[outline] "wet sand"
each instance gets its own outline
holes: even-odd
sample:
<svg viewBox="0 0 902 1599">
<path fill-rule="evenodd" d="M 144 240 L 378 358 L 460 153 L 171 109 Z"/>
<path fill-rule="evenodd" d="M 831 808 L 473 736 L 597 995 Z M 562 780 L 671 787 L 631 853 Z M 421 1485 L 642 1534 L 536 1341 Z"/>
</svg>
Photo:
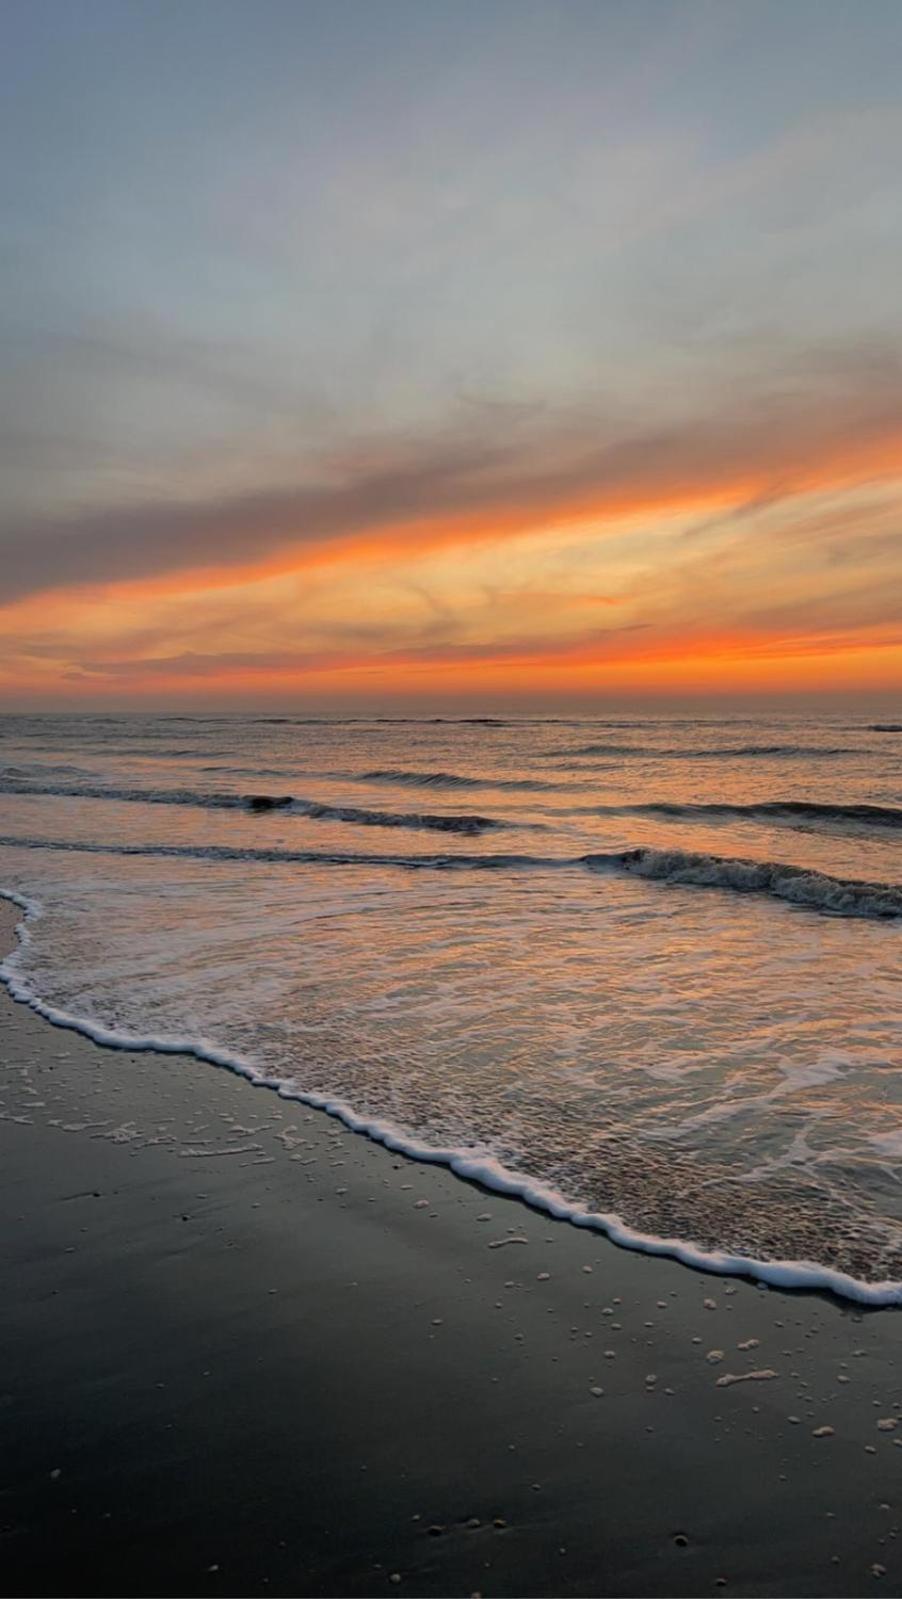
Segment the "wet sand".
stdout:
<svg viewBox="0 0 902 1599">
<path fill-rule="evenodd" d="M 841 1595 L 902 1592 L 902 1393 L 899 1312 L 868 1312 L 819 1296 L 781 1293 L 637 1255 L 357 1138 L 328 1118 L 195 1060 L 105 1050 L 44 1020 L 0 993 L 0 1169 L 4 1300 L 0 1326 L 0 1590 L 6 1594 Z"/>
</svg>

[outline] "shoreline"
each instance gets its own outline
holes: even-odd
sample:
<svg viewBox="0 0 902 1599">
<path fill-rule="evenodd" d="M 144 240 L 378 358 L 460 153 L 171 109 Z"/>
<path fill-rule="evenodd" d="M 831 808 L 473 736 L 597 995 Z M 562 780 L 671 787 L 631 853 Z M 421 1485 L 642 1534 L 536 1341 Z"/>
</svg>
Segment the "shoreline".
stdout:
<svg viewBox="0 0 902 1599">
<path fill-rule="evenodd" d="M 442 1149 L 422 1144 L 388 1122 L 360 1115 L 345 1101 L 293 1088 L 225 1049 L 188 1039 L 130 1035 L 75 1016 L 40 999 L 27 984 L 5 968 L 10 955 L 29 937 L 28 923 L 41 915 L 38 903 L 3 887 L 0 891 L 0 982 L 16 1002 L 24 1004 L 53 1026 L 79 1034 L 102 1048 L 180 1056 L 230 1072 L 255 1086 L 276 1093 L 280 1099 L 320 1112 L 342 1124 L 347 1130 L 418 1164 L 444 1166 L 457 1177 L 485 1191 L 512 1198 L 539 1214 L 601 1235 L 619 1248 L 677 1262 L 690 1269 L 715 1277 L 739 1278 L 790 1291 L 824 1293 L 874 1310 L 902 1306 L 902 1280 L 865 1281 L 840 1270 L 808 1260 L 768 1260 L 707 1249 L 688 1240 L 645 1233 L 616 1214 L 587 1211 L 554 1190 L 511 1171 L 491 1159 L 453 1148 Z M 4 907 L 16 907 L 24 914 L 4 927 Z"/>
<path fill-rule="evenodd" d="M 709 1276 L 630 1249 L 357 1136 L 333 1118 L 182 1055 L 103 1049 L 74 1030 L 63 1033 L 2 990 L 2 1182 L 6 1206 L 0 1398 L 4 1437 L 2 1591 L 11 1594 L 776 1594 L 902 1593 L 901 1394 L 896 1371 L 899 1322 L 834 1299 Z"/>
</svg>

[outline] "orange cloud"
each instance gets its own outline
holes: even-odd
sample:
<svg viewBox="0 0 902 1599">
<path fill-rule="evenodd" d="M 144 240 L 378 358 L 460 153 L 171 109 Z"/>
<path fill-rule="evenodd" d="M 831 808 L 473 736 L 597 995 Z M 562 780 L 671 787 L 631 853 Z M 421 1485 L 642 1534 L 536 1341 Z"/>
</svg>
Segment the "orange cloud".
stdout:
<svg viewBox="0 0 902 1599">
<path fill-rule="evenodd" d="M 369 560 L 387 562 L 429 549 L 487 545 L 594 519 L 598 527 L 643 513 L 722 510 L 902 474 L 902 406 L 884 382 L 869 382 L 867 372 L 830 381 L 823 373 L 813 395 L 802 386 L 789 399 L 725 404 L 714 414 L 646 430 L 580 416 L 545 432 L 527 426 L 506 439 L 451 435 L 400 447 L 386 444 L 321 461 L 316 479 L 294 488 L 202 503 L 135 506 L 5 532 L 0 601 L 88 585 L 115 593 L 125 601 L 180 592 L 185 586 L 236 587 L 271 576 Z"/>
<path fill-rule="evenodd" d="M 119 697 L 353 695 L 366 699 L 501 691 L 507 695 L 700 692 L 857 687 L 882 691 L 902 682 L 902 647 L 894 621 L 898 551 L 892 483 L 902 476 L 902 414 L 879 383 L 871 396 L 817 389 L 817 402 L 728 409 L 722 417 L 599 441 L 586 422 L 501 444 L 460 439 L 333 460 L 328 485 L 189 507 L 157 507 L 89 518 L 41 531 L 0 572 L 9 600 L 0 616 L 8 650 L 0 681 L 17 694 Z"/>
</svg>

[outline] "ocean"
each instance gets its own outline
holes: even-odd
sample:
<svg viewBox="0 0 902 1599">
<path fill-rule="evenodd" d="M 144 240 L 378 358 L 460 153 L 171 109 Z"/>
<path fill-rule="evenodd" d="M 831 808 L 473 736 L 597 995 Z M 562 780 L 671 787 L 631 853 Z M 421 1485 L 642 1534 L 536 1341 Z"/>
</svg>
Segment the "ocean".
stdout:
<svg viewBox="0 0 902 1599">
<path fill-rule="evenodd" d="M 902 1061 L 900 1007 L 902 725 L 878 717 L 431 719 L 67 715 L 0 718 L 0 890 L 26 909 L 23 939 L 1 971 L 12 992 L 55 1020 L 111 1044 L 191 1053 L 339 1116 L 355 1130 L 611 1235 L 618 1242 L 775 1283 L 826 1288 L 867 1303 L 902 1303 Z M 18 1113 L 5 1092 L 0 1115 Z"/>
</svg>

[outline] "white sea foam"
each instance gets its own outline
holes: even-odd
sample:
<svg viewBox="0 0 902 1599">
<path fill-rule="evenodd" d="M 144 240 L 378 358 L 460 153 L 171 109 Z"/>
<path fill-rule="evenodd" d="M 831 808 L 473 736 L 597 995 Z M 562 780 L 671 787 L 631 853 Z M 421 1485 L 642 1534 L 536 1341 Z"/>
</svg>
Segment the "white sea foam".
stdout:
<svg viewBox="0 0 902 1599">
<path fill-rule="evenodd" d="M 259 1086 L 323 1112 L 392 1151 L 422 1163 L 444 1165 L 460 1178 L 520 1201 L 556 1219 L 602 1233 L 618 1246 L 655 1256 L 670 1258 L 692 1268 L 715 1275 L 746 1277 L 777 1289 L 828 1292 L 862 1305 L 885 1308 L 902 1304 L 902 1281 L 870 1282 L 808 1260 L 765 1260 L 742 1254 L 701 1248 L 690 1240 L 663 1237 L 631 1227 L 617 1214 L 585 1210 L 554 1188 L 506 1168 L 486 1150 L 461 1147 L 437 1147 L 424 1143 L 389 1120 L 361 1115 L 344 1099 L 302 1090 L 247 1058 L 206 1039 L 128 1032 L 72 1013 L 44 1000 L 21 971 L 22 955 L 32 937 L 27 924 L 42 914 L 40 901 L 3 888 L 0 894 L 25 912 L 18 926 L 19 947 L 0 966 L 0 977 L 14 999 L 26 1005 L 55 1026 L 80 1033 L 103 1047 L 125 1051 L 188 1056 L 232 1071 Z"/>
</svg>

